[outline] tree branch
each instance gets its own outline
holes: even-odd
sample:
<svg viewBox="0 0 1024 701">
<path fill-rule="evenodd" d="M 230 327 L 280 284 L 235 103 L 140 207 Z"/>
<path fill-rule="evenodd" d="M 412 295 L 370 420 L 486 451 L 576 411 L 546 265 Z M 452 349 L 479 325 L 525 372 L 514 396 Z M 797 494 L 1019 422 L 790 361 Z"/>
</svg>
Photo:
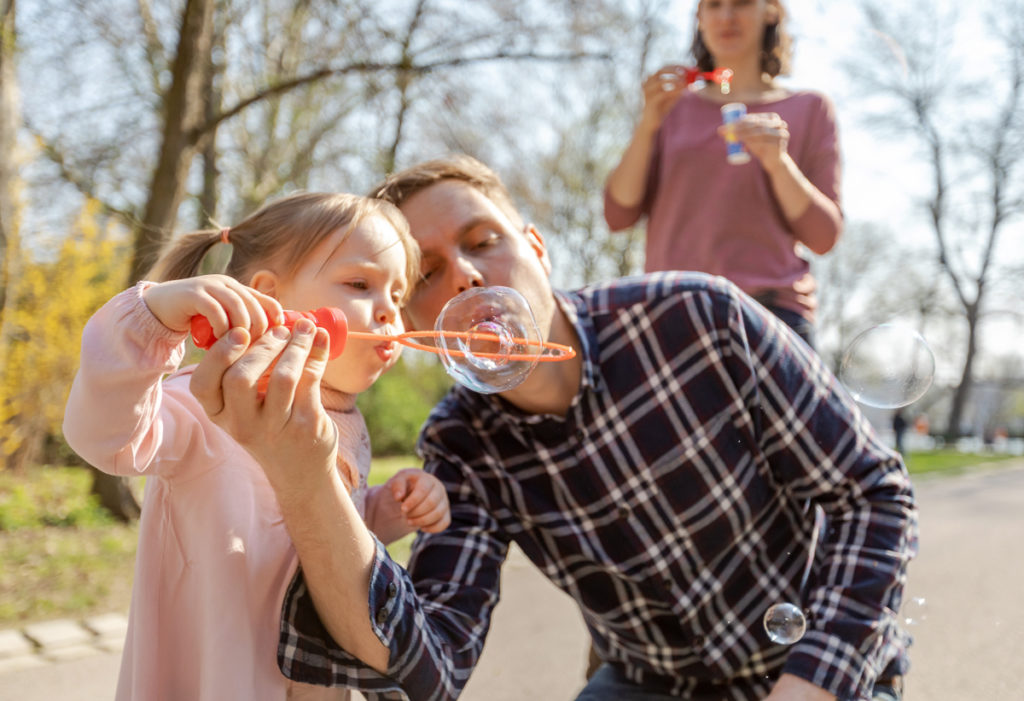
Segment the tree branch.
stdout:
<svg viewBox="0 0 1024 701">
<path fill-rule="evenodd" d="M 583 60 L 607 60 L 611 55 L 607 53 L 574 52 L 563 54 L 545 54 L 532 51 L 522 52 L 500 51 L 489 55 L 456 57 L 417 65 L 404 65 L 400 62 L 359 62 L 337 67 L 323 67 L 263 89 L 237 102 L 198 127 L 192 137 L 196 143 L 221 123 L 235 116 L 253 104 L 327 78 L 353 74 L 401 70 L 418 75 L 424 75 L 438 70 L 461 67 L 466 65 L 499 61 L 533 61 L 562 63 Z"/>
<path fill-rule="evenodd" d="M 26 129 L 33 137 L 47 159 L 56 165 L 62 179 L 71 185 L 84 196 L 98 203 L 102 211 L 106 214 L 115 216 L 122 220 L 128 227 L 135 227 L 139 222 L 139 217 L 133 212 L 115 207 L 95 193 L 88 178 L 75 170 L 67 161 L 62 151 L 54 144 L 46 140 L 44 136 L 30 125 L 27 120 L 23 123 Z"/>
</svg>

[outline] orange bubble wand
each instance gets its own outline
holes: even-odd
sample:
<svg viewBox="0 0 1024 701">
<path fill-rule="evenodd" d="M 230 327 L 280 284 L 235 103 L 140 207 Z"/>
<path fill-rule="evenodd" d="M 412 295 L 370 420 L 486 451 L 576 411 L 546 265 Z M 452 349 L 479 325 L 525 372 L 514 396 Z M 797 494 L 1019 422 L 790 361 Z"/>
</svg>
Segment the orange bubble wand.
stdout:
<svg viewBox="0 0 1024 701">
<path fill-rule="evenodd" d="M 329 359 L 337 358 L 343 351 L 348 338 L 380 342 L 390 341 L 419 350 L 456 357 L 474 357 L 506 361 L 547 362 L 571 359 L 577 354 L 572 347 L 551 342 L 514 338 L 504 339 L 495 334 L 486 332 L 428 331 L 410 331 L 395 335 L 349 331 L 346 317 L 339 308 L 324 307 L 310 312 L 284 311 L 284 326 L 291 329 L 299 319 L 305 318 L 327 331 L 330 338 Z M 542 349 L 540 353 L 468 352 L 443 348 L 424 342 L 439 338 L 454 338 L 493 343 L 510 343 Z M 191 318 L 190 328 L 193 341 L 198 348 L 209 349 L 216 341 L 212 328 L 205 316 L 197 315 Z"/>
</svg>

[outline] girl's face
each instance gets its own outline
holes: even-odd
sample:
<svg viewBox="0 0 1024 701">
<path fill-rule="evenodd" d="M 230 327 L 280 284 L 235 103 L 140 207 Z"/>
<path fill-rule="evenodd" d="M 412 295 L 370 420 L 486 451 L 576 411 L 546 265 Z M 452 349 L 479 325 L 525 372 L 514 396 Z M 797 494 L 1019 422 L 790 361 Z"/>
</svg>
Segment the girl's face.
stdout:
<svg viewBox="0 0 1024 701">
<path fill-rule="evenodd" d="M 778 21 L 778 11 L 775 5 L 767 0 L 700 0 L 697 13 L 698 25 L 704 42 L 718 66 L 734 64 L 743 59 L 759 57 L 765 26 Z"/>
<path fill-rule="evenodd" d="M 391 335 L 403 332 L 399 305 L 407 289 L 405 248 L 393 226 L 382 216 L 369 216 L 347 232 L 340 230 L 323 241 L 300 266 L 290 279 L 279 282 L 274 294 L 286 309 L 305 311 L 327 306 L 340 308 L 346 316 L 349 330 Z M 402 346 L 390 341 L 377 342 L 348 338 L 342 355 L 330 362 L 324 376 L 324 383 L 334 389 L 353 394 L 367 390 L 382 373 L 396 362 Z"/>
</svg>

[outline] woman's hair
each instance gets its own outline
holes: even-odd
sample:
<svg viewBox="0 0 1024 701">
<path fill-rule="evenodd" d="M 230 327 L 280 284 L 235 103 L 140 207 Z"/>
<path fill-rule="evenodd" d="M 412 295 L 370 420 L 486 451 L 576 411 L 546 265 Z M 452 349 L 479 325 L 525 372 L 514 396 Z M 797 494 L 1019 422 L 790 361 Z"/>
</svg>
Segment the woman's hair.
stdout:
<svg viewBox="0 0 1024 701">
<path fill-rule="evenodd" d="M 776 8 L 777 20 L 765 26 L 760 57 L 761 72 L 772 77 L 789 74 L 792 55 L 792 39 L 785 25 L 787 14 L 781 0 L 766 0 L 766 5 Z M 691 47 L 691 52 L 700 71 L 707 72 L 715 69 L 714 60 L 703 40 L 700 30 L 699 23 L 695 21 L 693 41 Z"/>
<path fill-rule="evenodd" d="M 395 228 L 406 254 L 406 274 L 410 291 L 419 275 L 419 249 L 409 232 L 408 222 L 396 207 L 385 201 L 343 193 L 299 193 L 269 203 L 230 229 L 227 238 L 232 247 L 231 256 L 224 273 L 246 284 L 259 269 L 269 268 L 286 279 L 292 275 L 318 245 L 338 230 L 350 231 L 368 217 L 380 216 Z M 172 241 L 146 277 L 157 282 L 193 277 L 198 274 L 201 262 L 211 248 L 221 242 L 223 229 L 211 229 L 186 234 Z"/>
<path fill-rule="evenodd" d="M 432 185 L 445 180 L 454 180 L 464 182 L 474 187 L 494 203 L 510 220 L 515 226 L 522 226 L 523 220 L 513 204 L 507 189 L 497 174 L 481 162 L 467 155 L 455 155 L 451 157 L 427 161 L 388 176 L 384 182 L 371 191 L 370 196 L 389 202 L 398 207 L 415 194 Z"/>
</svg>

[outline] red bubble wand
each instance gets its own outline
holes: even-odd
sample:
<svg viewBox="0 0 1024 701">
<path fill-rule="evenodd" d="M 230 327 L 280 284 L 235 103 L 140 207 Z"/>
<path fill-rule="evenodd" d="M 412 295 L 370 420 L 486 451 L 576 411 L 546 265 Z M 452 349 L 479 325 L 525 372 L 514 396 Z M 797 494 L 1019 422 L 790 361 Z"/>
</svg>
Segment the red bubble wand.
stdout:
<svg viewBox="0 0 1024 701">
<path fill-rule="evenodd" d="M 700 79 L 709 82 L 719 83 L 722 94 L 729 94 L 733 72 L 730 68 L 717 68 L 712 71 L 701 72 L 697 67 L 688 67 L 684 69 L 670 69 L 659 74 L 659 78 L 665 83 L 675 82 L 681 78 L 687 87 Z M 665 87 L 667 91 L 671 87 Z"/>
<path fill-rule="evenodd" d="M 395 335 L 385 335 L 366 332 L 349 331 L 344 313 L 338 308 L 324 307 L 310 312 L 284 311 L 284 326 L 291 329 L 299 319 L 305 318 L 328 331 L 330 342 L 329 358 L 334 359 L 342 353 L 348 338 L 381 342 L 390 341 L 419 350 L 456 357 L 477 357 L 511 362 L 516 361 L 559 361 L 573 358 L 576 352 L 572 347 L 551 342 L 544 342 L 518 338 L 504 339 L 496 334 L 484 332 L 430 331 L 410 331 Z M 534 354 L 519 353 L 463 351 L 448 349 L 429 344 L 425 341 L 440 338 L 453 338 L 496 343 L 512 343 L 529 347 L 540 348 L 542 352 Z M 190 327 L 193 340 L 197 348 L 208 349 L 216 342 L 212 327 L 203 315 L 192 316 Z"/>
</svg>

